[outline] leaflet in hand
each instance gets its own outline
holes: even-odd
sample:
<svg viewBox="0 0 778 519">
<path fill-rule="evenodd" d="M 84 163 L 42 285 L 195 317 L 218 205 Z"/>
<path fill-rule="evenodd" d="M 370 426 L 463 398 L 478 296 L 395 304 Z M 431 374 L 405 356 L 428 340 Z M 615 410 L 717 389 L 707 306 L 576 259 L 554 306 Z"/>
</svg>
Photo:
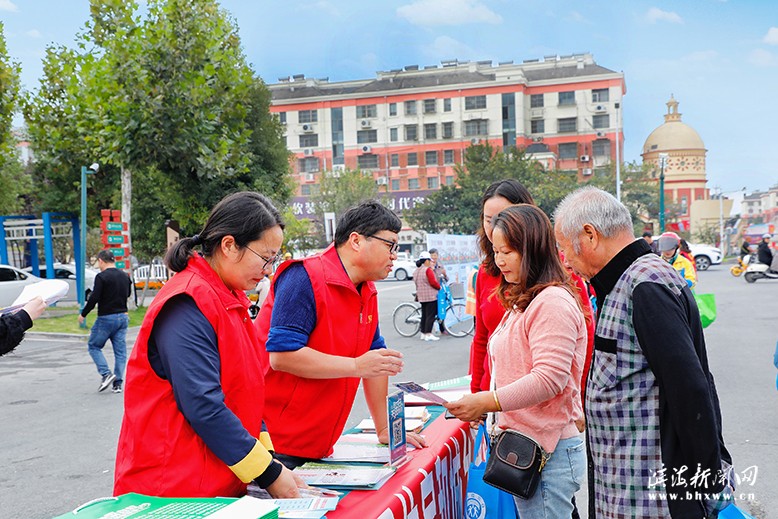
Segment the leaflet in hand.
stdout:
<svg viewBox="0 0 778 519">
<path fill-rule="evenodd" d="M 403 392 L 425 400 L 431 403 L 444 404 L 448 402 L 446 399 L 426 389 L 422 386 L 414 382 L 404 382 L 402 383 L 395 383 L 394 385 L 403 391 Z"/>
<path fill-rule="evenodd" d="M 11 313 L 19 310 L 35 297 L 40 296 L 48 306 L 55 303 L 66 295 L 69 289 L 69 285 L 64 280 L 51 279 L 47 279 L 29 285 L 25 285 L 21 293 L 16 299 L 11 306 L 0 309 L 0 315 Z"/>
</svg>

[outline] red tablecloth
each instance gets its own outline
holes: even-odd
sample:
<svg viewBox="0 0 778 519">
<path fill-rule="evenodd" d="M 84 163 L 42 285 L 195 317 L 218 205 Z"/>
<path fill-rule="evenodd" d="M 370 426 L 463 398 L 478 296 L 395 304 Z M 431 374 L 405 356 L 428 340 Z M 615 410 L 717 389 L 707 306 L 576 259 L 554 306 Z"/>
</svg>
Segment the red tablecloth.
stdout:
<svg viewBox="0 0 778 519">
<path fill-rule="evenodd" d="M 423 431 L 428 443 L 428 448 L 410 451 L 409 460 L 377 491 L 353 491 L 341 499 L 336 510 L 327 514 L 329 519 L 370 519 L 374 518 L 389 519 L 412 517 L 423 519 L 461 518 L 463 514 L 468 472 L 472 456 L 473 441 L 468 424 L 455 419 L 447 420 L 441 415 Z"/>
</svg>

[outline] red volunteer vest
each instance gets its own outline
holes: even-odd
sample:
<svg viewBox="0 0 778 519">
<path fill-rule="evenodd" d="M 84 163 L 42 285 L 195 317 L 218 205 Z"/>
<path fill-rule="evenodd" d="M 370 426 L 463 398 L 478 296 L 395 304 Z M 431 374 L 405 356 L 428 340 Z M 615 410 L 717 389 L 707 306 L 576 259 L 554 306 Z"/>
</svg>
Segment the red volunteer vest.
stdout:
<svg viewBox="0 0 778 519">
<path fill-rule="evenodd" d="M 196 497 L 239 496 L 245 494 L 246 486 L 205 444 L 188 423 L 177 407 L 170 383 L 156 375 L 148 360 L 148 341 L 156 318 L 166 301 L 181 293 L 189 294 L 216 331 L 220 355 L 221 385 L 226 405 L 239 419 L 252 436 L 259 437 L 263 412 L 264 386 L 256 333 L 247 312 L 249 302 L 244 294 L 231 292 L 203 258 L 196 256 L 191 259 L 184 270 L 172 277 L 155 298 L 146 315 L 128 363 L 125 399 L 125 410 L 119 439 L 115 473 L 114 496 L 134 492 L 147 495 L 170 497 Z"/>
<path fill-rule="evenodd" d="M 265 376 L 266 392 L 264 419 L 277 453 L 308 458 L 321 458 L 331 454 L 333 446 L 342 433 L 360 382 L 360 378 L 308 379 L 273 370 L 269 365 Z M 373 282 L 365 282 L 359 294 L 345 271 L 335 248 L 331 246 L 320 254 L 301 260 L 311 280 L 317 312 L 317 322 L 308 342 L 308 346 L 324 353 L 355 358 L 369 351 L 378 323 L 377 292 Z M 275 293 L 275 282 L 256 321 L 260 343 L 264 349 L 268 336 Z M 293 261 L 282 264 L 276 275 L 277 280 Z"/>
</svg>

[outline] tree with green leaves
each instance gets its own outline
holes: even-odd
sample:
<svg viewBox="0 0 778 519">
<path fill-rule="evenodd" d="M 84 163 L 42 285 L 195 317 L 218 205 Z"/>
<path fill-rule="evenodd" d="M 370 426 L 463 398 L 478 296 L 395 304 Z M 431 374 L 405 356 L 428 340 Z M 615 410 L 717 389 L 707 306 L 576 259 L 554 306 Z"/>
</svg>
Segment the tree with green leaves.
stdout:
<svg viewBox="0 0 778 519">
<path fill-rule="evenodd" d="M 90 222 L 94 223 L 99 206 L 94 201 L 110 198 L 113 204 L 122 203 L 123 219 L 155 227 L 141 230 L 132 225 L 135 249 L 157 255 L 164 251 L 163 227 L 156 228 L 169 217 L 179 221 L 185 235 L 198 231 L 211 207 L 229 192 L 251 188 L 271 195 L 279 203 L 286 202 L 291 193 L 288 157 L 279 122 L 269 114 L 270 96 L 263 82 L 253 75 L 242 52 L 236 25 L 217 4 L 208 0 L 150 0 L 146 17 L 138 16 L 138 3 L 121 0 L 91 0 L 91 19 L 74 50 L 54 46 L 48 49 L 40 91 L 28 101 L 25 112 L 37 154 L 42 158 L 36 174 L 45 186 L 42 203 L 77 200 L 80 166 L 96 160 L 101 163 L 100 173 L 90 180 Z"/>
<path fill-rule="evenodd" d="M 319 185 L 319 192 L 311 197 L 317 215 L 322 222 L 326 212 L 332 212 L 338 218 L 348 209 L 366 200 L 378 198 L 379 192 L 377 184 L 370 173 L 366 174 L 358 170 L 347 169 L 335 176 L 332 172 L 324 172 Z"/>
<path fill-rule="evenodd" d="M 529 188 L 537 204 L 550 215 L 560 200 L 576 186 L 575 177 L 565 172 L 544 170 L 540 164 L 526 155 L 525 151 L 515 148 L 505 152 L 486 143 L 470 146 L 465 152 L 463 164 L 455 166 L 457 186 L 442 186 L 440 190 L 430 195 L 423 204 L 417 204 L 407 217 L 413 227 L 430 232 L 449 232 L 455 234 L 473 234 L 480 226 L 481 199 L 487 187 L 494 182 L 503 179 L 515 179 Z"/>
<path fill-rule="evenodd" d="M 31 192 L 31 179 L 18 159 L 16 153 L 16 139 L 12 131 L 13 116 L 19 105 L 20 78 L 21 66 L 16 62 L 12 61 L 7 52 L 6 42 L 4 34 L 4 25 L 0 21 L 0 187 L 0 215 L 5 215 L 17 213 L 23 209 L 24 203 L 22 196 Z"/>
</svg>

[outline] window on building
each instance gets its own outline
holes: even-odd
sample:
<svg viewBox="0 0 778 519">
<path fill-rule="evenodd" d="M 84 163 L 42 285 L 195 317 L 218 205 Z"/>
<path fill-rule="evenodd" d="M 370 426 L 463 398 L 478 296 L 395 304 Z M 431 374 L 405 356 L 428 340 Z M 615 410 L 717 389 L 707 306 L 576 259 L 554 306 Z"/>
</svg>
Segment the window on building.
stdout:
<svg viewBox="0 0 778 519">
<path fill-rule="evenodd" d="M 557 130 L 559 133 L 570 132 L 577 132 L 577 118 L 573 117 L 574 118 L 563 118 L 557 119 Z"/>
<path fill-rule="evenodd" d="M 400 166 L 399 165 L 399 154 L 391 154 L 390 157 L 390 166 L 395 168 Z"/>
<path fill-rule="evenodd" d="M 601 102 L 609 102 L 609 89 L 592 89 L 592 102 L 598 103 Z"/>
<path fill-rule="evenodd" d="M 311 186 L 308 184 L 305 184 L 301 185 L 301 195 L 304 196 L 309 196 L 311 193 Z"/>
<path fill-rule="evenodd" d="M 485 94 L 480 96 L 471 96 L 465 97 L 465 110 L 486 109 L 486 98 Z"/>
<path fill-rule="evenodd" d="M 599 139 L 592 142 L 592 154 L 596 157 L 610 157 L 610 141 L 606 139 Z"/>
<path fill-rule="evenodd" d="M 444 150 L 444 164 L 454 164 L 454 150 Z"/>
<path fill-rule="evenodd" d="M 558 92 L 558 105 L 575 105 L 575 91 L 571 91 L 567 92 Z"/>
<path fill-rule="evenodd" d="M 418 140 L 418 125 L 404 125 L 404 137 L 406 141 L 414 141 Z"/>
<path fill-rule="evenodd" d="M 407 166 L 418 166 L 418 155 L 416 152 L 412 152 L 407 154 Z"/>
<path fill-rule="evenodd" d="M 391 142 L 397 142 L 398 140 L 398 128 L 394 127 L 389 129 L 390 139 Z"/>
<path fill-rule="evenodd" d="M 392 179 L 391 182 L 391 190 L 394 191 L 399 191 L 400 189 L 400 180 L 398 179 Z"/>
<path fill-rule="evenodd" d="M 397 103 L 390 103 L 389 106 L 389 115 L 392 116 L 396 116 L 397 114 Z"/>
<path fill-rule="evenodd" d="M 594 115 L 592 123 L 593 128 L 598 129 L 605 129 L 610 127 L 609 121 L 609 117 L 608 113 L 603 115 Z"/>
<path fill-rule="evenodd" d="M 488 120 L 484 119 L 476 120 L 465 121 L 464 126 L 464 136 L 469 137 L 471 136 L 488 135 Z"/>
<path fill-rule="evenodd" d="M 445 184 L 448 186 L 453 186 L 454 184 L 454 177 L 453 175 L 449 175 L 445 177 Z"/>
<path fill-rule="evenodd" d="M 437 139 L 437 123 L 429 123 L 424 125 L 425 139 Z"/>
<path fill-rule="evenodd" d="M 425 114 L 432 114 L 436 112 L 436 99 L 425 99 L 423 102 L 423 109 Z"/>
<path fill-rule="evenodd" d="M 373 118 L 377 117 L 377 107 L 374 103 L 370 105 L 362 105 L 356 107 L 357 118 Z"/>
<path fill-rule="evenodd" d="M 299 147 L 304 148 L 318 147 L 318 134 L 300 134 L 299 137 Z"/>
<path fill-rule="evenodd" d="M 688 210 L 688 200 L 687 196 L 682 196 L 681 199 L 681 214 L 687 214 Z"/>
<path fill-rule="evenodd" d="M 378 155 L 374 154 L 363 154 L 358 156 L 358 167 L 361 169 L 374 169 L 378 168 L 379 159 Z"/>
<path fill-rule="evenodd" d="M 377 130 L 358 130 L 357 133 L 357 143 L 361 144 L 368 143 L 376 143 L 378 139 L 377 138 Z"/>
<path fill-rule="evenodd" d="M 530 97 L 530 107 L 533 108 L 537 108 L 544 107 L 544 94 L 532 94 Z"/>
<path fill-rule="evenodd" d="M 411 189 L 419 189 L 419 179 L 417 178 L 410 178 L 412 179 L 408 179 L 408 188 Z"/>
<path fill-rule="evenodd" d="M 446 112 L 451 112 L 452 110 L 452 105 L 451 98 L 447 98 L 443 100 L 443 111 Z"/>
<path fill-rule="evenodd" d="M 449 139 L 454 137 L 454 123 L 452 122 L 446 122 L 442 123 L 442 137 L 445 139 Z"/>
<path fill-rule="evenodd" d="M 310 123 L 318 121 L 318 110 L 302 110 L 298 112 L 298 123 Z"/>
<path fill-rule="evenodd" d="M 438 163 L 438 152 L 436 151 L 426 151 L 425 154 L 425 165 L 429 166 L 432 165 L 437 165 Z"/>
<path fill-rule="evenodd" d="M 279 112 L 278 115 L 280 123 L 285 124 L 287 123 L 287 113 L 285 112 Z"/>
<path fill-rule="evenodd" d="M 544 133 L 545 131 L 545 122 L 542 118 L 538 120 L 531 120 L 531 133 Z"/>
<path fill-rule="evenodd" d="M 437 189 L 441 186 L 439 186 L 439 181 L 438 177 L 434 176 L 436 177 L 427 177 L 427 188 L 430 189 Z"/>
<path fill-rule="evenodd" d="M 578 147 L 577 143 L 560 143 L 558 146 L 558 155 L 560 160 L 577 159 L 578 155 Z"/>
<path fill-rule="evenodd" d="M 405 101 L 404 104 L 404 111 L 405 115 L 416 115 L 417 113 L 417 103 L 414 99 L 409 101 Z"/>
<path fill-rule="evenodd" d="M 310 173 L 319 171 L 319 159 L 316 157 L 306 157 L 298 159 L 298 171 L 301 173 Z"/>
</svg>

